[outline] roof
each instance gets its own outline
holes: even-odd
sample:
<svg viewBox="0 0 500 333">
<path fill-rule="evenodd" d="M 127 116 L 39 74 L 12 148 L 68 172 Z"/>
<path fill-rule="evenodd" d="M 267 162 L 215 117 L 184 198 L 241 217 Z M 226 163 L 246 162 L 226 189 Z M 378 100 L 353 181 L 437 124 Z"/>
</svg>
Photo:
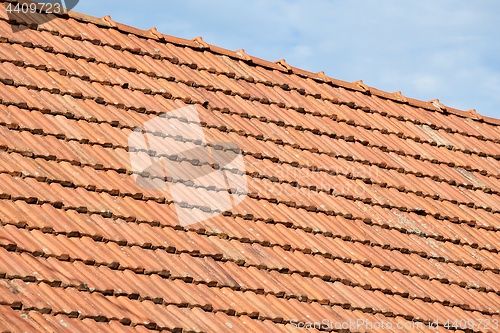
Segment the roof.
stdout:
<svg viewBox="0 0 500 333">
<path fill-rule="evenodd" d="M 317 322 L 311 331 L 354 331 L 491 332 L 498 326 L 500 297 L 500 206 L 500 120 L 442 105 L 438 100 L 425 102 L 366 86 L 362 81 L 350 83 L 294 68 L 282 60 L 274 63 L 207 44 L 200 38 L 186 40 L 122 25 L 108 17 L 96 18 L 74 12 L 49 17 L 38 25 L 27 15 L 5 13 L 6 0 L 0 6 L 0 331 L 5 332 L 98 332 L 297 332 L 298 327 Z M 160 162 L 180 166 L 175 172 L 200 172 L 192 179 L 163 176 Z M 170 160 L 154 154 L 156 147 L 177 149 L 176 158 Z M 203 151 L 211 151 L 212 163 L 203 163 Z M 220 198 L 230 198 L 231 209 L 221 204 Z M 222 183 L 213 184 L 208 173 L 218 176 Z"/>
</svg>

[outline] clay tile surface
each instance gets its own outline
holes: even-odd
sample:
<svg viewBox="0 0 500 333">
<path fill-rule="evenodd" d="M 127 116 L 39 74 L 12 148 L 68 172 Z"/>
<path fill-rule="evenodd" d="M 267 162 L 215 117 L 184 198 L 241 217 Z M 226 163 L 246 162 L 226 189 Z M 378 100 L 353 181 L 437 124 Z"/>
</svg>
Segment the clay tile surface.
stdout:
<svg viewBox="0 0 500 333">
<path fill-rule="evenodd" d="M 190 41 L 165 35 L 154 28 L 144 31 L 115 22 L 108 16 L 96 18 L 73 12 L 34 20 L 21 13 L 6 12 L 18 2 L 2 0 L 0 4 L 0 332 L 297 332 L 302 327 L 311 331 L 390 332 L 498 332 L 500 315 L 500 120 L 442 105 L 437 99 L 427 102 L 369 87 L 361 81 L 350 83 L 292 67 L 283 60 L 272 62 L 207 44 L 200 36 Z"/>
</svg>

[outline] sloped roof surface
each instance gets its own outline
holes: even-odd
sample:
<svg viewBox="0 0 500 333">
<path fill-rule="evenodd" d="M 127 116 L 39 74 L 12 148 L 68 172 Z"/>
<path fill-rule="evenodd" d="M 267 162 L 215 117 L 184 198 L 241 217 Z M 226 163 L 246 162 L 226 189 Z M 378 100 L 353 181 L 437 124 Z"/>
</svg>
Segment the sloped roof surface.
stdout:
<svg viewBox="0 0 500 333">
<path fill-rule="evenodd" d="M 423 324 L 413 330 L 426 332 L 469 331 L 445 325 L 446 320 L 470 320 L 470 332 L 491 332 L 500 310 L 500 206 L 500 121 L 478 115 L 475 111 L 464 112 L 444 106 L 437 101 L 424 102 L 371 88 L 361 82 L 347 83 L 291 67 L 284 61 L 273 63 L 208 45 L 201 39 L 189 41 L 160 34 L 157 30 L 142 31 L 116 23 L 108 17 L 99 19 L 75 13 L 37 25 L 24 14 L 7 14 L 4 2 L 0 5 L 0 332 L 77 332 L 81 331 L 120 332 L 184 331 L 205 332 L 298 332 L 291 319 L 305 323 L 326 319 L 339 324 L 360 320 L 386 324 L 385 328 L 348 327 L 352 331 L 403 331 L 395 326 L 410 320 Z M 137 186 L 131 167 L 127 139 L 136 127 L 164 113 L 189 105 L 196 107 L 207 141 L 233 142 L 243 151 L 249 195 L 232 209 L 203 222 L 183 227 L 178 223 L 172 198 L 161 191 Z M 310 331 L 339 331 L 338 327 L 318 327 Z M 437 321 L 437 328 L 427 328 L 428 323 Z"/>
</svg>

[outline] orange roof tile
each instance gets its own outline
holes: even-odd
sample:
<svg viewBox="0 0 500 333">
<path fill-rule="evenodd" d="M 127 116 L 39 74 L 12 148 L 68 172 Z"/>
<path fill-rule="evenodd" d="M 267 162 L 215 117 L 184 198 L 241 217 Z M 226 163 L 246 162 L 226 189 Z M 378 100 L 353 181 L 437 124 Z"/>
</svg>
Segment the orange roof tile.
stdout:
<svg viewBox="0 0 500 333">
<path fill-rule="evenodd" d="M 298 325 L 324 321 L 330 325 L 316 326 L 312 331 L 341 331 L 347 324 L 350 331 L 495 332 L 500 318 L 500 172 L 500 120 L 443 106 L 438 100 L 425 102 L 366 86 L 362 81 L 350 83 L 294 68 L 283 59 L 273 63 L 247 55 L 244 50 L 230 51 L 206 43 L 201 37 L 190 40 L 164 35 L 154 28 L 144 31 L 115 22 L 108 16 L 101 19 L 74 12 L 37 19 L 21 13 L 7 13 L 8 0 L 0 4 L 0 331 L 5 332 L 31 331 L 180 332 L 295 332 Z M 362 324 L 384 324 L 386 329 L 368 328 Z M 447 320 L 458 321 L 458 328 L 446 324 Z M 231 199 L 229 210 L 223 198 Z"/>
</svg>

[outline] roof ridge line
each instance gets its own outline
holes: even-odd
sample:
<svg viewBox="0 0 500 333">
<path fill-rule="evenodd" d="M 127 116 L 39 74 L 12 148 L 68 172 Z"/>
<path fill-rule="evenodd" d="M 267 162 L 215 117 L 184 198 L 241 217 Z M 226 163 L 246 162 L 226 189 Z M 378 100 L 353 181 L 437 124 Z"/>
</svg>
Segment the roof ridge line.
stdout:
<svg viewBox="0 0 500 333">
<path fill-rule="evenodd" d="M 185 46 L 195 49 L 200 50 L 200 49 L 223 55 L 267 68 L 277 70 L 286 74 L 293 74 L 319 82 L 327 83 L 353 91 L 357 91 L 366 94 L 373 95 L 399 103 L 407 104 L 416 107 L 435 112 L 448 113 L 464 118 L 468 118 L 477 121 L 500 126 L 500 119 L 481 115 L 474 109 L 465 111 L 443 105 L 438 99 L 431 100 L 427 102 L 405 96 L 399 91 L 392 93 L 368 86 L 360 80 L 353 82 L 344 81 L 327 76 L 323 71 L 315 73 L 286 64 L 284 59 L 278 60 L 274 62 L 263 59 L 241 52 L 242 49 L 234 51 L 211 44 L 204 41 L 200 44 L 201 36 L 190 40 L 161 33 L 155 27 L 145 30 L 114 21 L 109 14 L 100 18 L 74 11 L 68 11 L 65 9 L 64 14 L 52 14 L 61 17 L 67 16 L 81 22 L 91 23 L 103 27 L 115 29 L 119 31 L 133 34 L 142 37 L 168 43 Z M 30 0 L 0 0 L 0 2 L 21 3 L 34 3 Z M 284 62 L 286 66 L 282 65 Z"/>
</svg>

